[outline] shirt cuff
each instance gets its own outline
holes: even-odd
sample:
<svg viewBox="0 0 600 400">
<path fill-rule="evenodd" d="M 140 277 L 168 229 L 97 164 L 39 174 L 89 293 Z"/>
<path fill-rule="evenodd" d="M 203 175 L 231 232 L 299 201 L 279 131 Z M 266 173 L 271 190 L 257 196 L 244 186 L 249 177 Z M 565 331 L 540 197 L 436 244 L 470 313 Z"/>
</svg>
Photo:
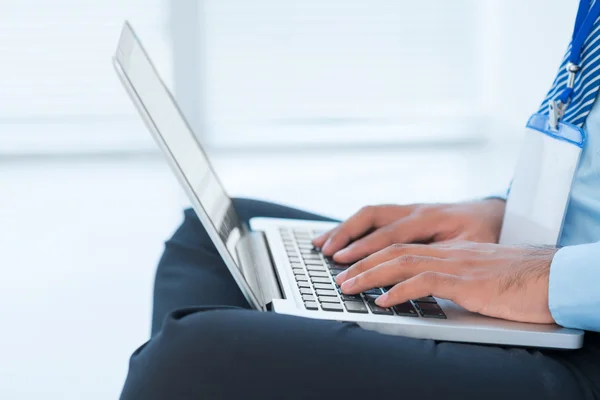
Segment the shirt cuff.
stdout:
<svg viewBox="0 0 600 400">
<path fill-rule="evenodd" d="M 597 287 L 600 280 L 600 242 L 561 248 L 555 255 L 551 264 L 549 282 L 549 305 L 550 311 L 556 323 L 562 326 L 600 332 L 600 292 Z"/>
</svg>

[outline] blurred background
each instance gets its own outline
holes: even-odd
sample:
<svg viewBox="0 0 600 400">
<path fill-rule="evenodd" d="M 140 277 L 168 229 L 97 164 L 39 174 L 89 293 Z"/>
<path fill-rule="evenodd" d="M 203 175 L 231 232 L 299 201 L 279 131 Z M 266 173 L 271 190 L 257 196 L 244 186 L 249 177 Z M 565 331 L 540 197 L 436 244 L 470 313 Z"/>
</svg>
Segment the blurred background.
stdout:
<svg viewBox="0 0 600 400">
<path fill-rule="evenodd" d="M 508 183 L 518 149 L 522 127 L 544 97 L 570 38 L 577 1 L 545 0 L 368 0 L 59 0 L 0 0 L 0 242 L 2 275 L 0 281 L 0 399 L 117 399 L 127 370 L 128 356 L 148 338 L 154 270 L 165 240 L 178 225 L 187 202 L 116 77 L 110 63 L 124 18 L 130 20 L 212 159 L 230 195 L 273 200 L 344 219 L 364 204 L 459 201 L 502 191 Z"/>
</svg>

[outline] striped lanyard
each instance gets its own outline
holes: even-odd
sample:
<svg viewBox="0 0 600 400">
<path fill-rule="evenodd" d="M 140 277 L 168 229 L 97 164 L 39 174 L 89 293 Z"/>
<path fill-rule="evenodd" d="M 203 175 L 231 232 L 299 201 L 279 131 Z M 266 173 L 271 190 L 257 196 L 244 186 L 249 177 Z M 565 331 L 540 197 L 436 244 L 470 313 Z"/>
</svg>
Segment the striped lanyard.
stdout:
<svg viewBox="0 0 600 400">
<path fill-rule="evenodd" d="M 568 75 L 567 85 L 556 99 L 550 100 L 548 104 L 549 110 L 549 120 L 550 128 L 554 130 L 558 130 L 558 124 L 565 112 L 573 95 L 575 79 L 581 67 L 580 67 L 583 46 L 586 39 L 593 29 L 595 21 L 600 17 L 600 1 L 595 1 L 593 5 L 590 7 L 592 0 L 580 0 L 573 32 L 571 44 L 571 49 L 566 67 Z"/>
</svg>

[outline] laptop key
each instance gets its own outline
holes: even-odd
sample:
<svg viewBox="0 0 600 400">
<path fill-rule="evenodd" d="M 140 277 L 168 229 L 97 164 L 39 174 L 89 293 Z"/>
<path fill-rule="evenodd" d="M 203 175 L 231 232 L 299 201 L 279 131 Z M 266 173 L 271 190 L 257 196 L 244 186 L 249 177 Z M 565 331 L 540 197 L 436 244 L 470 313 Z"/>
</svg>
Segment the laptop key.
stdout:
<svg viewBox="0 0 600 400">
<path fill-rule="evenodd" d="M 341 302 L 337 297 L 327 296 L 319 296 L 318 298 L 321 303 L 333 303 L 340 304 Z"/>
<path fill-rule="evenodd" d="M 329 303 L 322 303 L 321 306 L 323 310 L 328 311 L 332 311 L 341 312 L 345 309 L 344 308 L 341 304 Z"/>
<path fill-rule="evenodd" d="M 323 289 L 330 290 L 335 292 L 334 286 L 330 283 L 314 283 L 315 290 L 316 289 Z"/>
<path fill-rule="evenodd" d="M 367 303 L 370 309 L 373 314 L 384 315 L 393 315 L 393 314 L 392 310 L 388 308 L 384 308 L 380 307 L 373 302 L 370 301 Z"/>
<path fill-rule="evenodd" d="M 323 271 L 309 271 L 309 276 L 314 277 L 329 277 L 329 275 L 327 272 Z"/>
<path fill-rule="evenodd" d="M 367 301 L 373 301 L 373 302 L 382 294 L 373 294 L 365 293 L 364 295 Z"/>
<path fill-rule="evenodd" d="M 315 249 L 313 245 L 305 245 L 303 244 L 298 246 L 302 254 L 313 255 L 319 255 L 320 253 Z"/>
<path fill-rule="evenodd" d="M 381 290 L 379 288 L 375 288 L 363 292 L 363 294 L 373 295 L 377 295 L 377 296 L 382 294 Z"/>
<path fill-rule="evenodd" d="M 318 310 L 318 304 L 316 302 L 312 301 L 308 301 L 304 303 L 306 308 L 306 309 L 311 310 Z"/>
<path fill-rule="evenodd" d="M 306 259 L 316 259 L 321 260 L 321 258 L 320 254 L 315 252 L 311 252 L 307 253 L 305 250 L 301 250 L 302 257 Z"/>
<path fill-rule="evenodd" d="M 328 260 L 328 264 L 330 267 L 331 268 L 341 269 L 343 270 L 347 269 L 350 265 L 343 264 L 339 264 L 331 260 Z"/>
<path fill-rule="evenodd" d="M 316 258 L 308 258 L 304 257 L 303 260 L 306 265 L 317 265 L 323 267 L 325 270 L 327 267 L 320 259 Z"/>
<path fill-rule="evenodd" d="M 344 303 L 346 308 L 348 312 L 357 313 L 368 313 L 368 311 L 366 305 L 362 302 L 349 301 Z"/>
<path fill-rule="evenodd" d="M 299 233 L 294 235 L 297 241 L 305 241 L 309 243 L 312 241 L 310 234 L 306 233 Z"/>
<path fill-rule="evenodd" d="M 304 275 L 305 275 L 305 273 L 304 269 L 296 268 L 292 270 L 295 276 Z"/>
<path fill-rule="evenodd" d="M 400 304 L 399 304 L 393 307 L 397 314 L 401 316 L 407 316 L 418 317 L 418 313 L 417 312 L 410 301 Z"/>
<path fill-rule="evenodd" d="M 434 297 L 430 296 L 425 296 L 427 297 L 423 297 L 413 300 L 414 302 L 425 303 L 437 303 L 436 299 Z"/>
<path fill-rule="evenodd" d="M 304 274 L 295 274 L 295 278 L 297 282 L 302 282 L 300 281 L 307 282 L 308 282 L 308 277 Z"/>
<path fill-rule="evenodd" d="M 306 260 L 317 260 L 321 261 L 321 255 L 320 257 L 319 253 L 304 253 L 301 249 L 300 251 L 302 254 L 302 258 L 304 258 Z"/>
<path fill-rule="evenodd" d="M 306 302 L 309 301 L 315 302 L 316 300 L 314 296 L 313 295 L 309 295 L 305 294 L 306 295 L 302 295 L 303 302 L 304 301 Z"/>
<path fill-rule="evenodd" d="M 311 281 L 314 283 L 320 283 L 327 284 L 331 284 L 331 280 L 329 278 L 323 277 L 311 277 Z"/>
<path fill-rule="evenodd" d="M 438 304 L 430 303 L 418 303 L 417 305 L 420 312 L 423 317 L 427 318 L 431 318 L 446 319 L 446 316 Z"/>
<path fill-rule="evenodd" d="M 298 283 L 297 281 L 297 286 L 300 288 L 310 288 L 313 286 L 307 281 L 299 281 Z"/>
<path fill-rule="evenodd" d="M 311 289 L 307 288 L 300 288 L 300 293 L 303 295 L 312 295 L 312 293 L 313 293 Z"/>
<path fill-rule="evenodd" d="M 307 265 L 306 268 L 307 270 L 312 271 L 319 271 L 326 272 L 326 268 L 324 266 L 318 265 Z"/>
<path fill-rule="evenodd" d="M 321 289 L 316 289 L 316 294 L 319 296 L 327 296 L 336 297 L 337 299 L 337 294 L 335 290 Z"/>
<path fill-rule="evenodd" d="M 331 268 L 330 267 L 330 271 L 332 275 L 336 276 L 341 273 L 345 271 L 341 269 Z"/>
<path fill-rule="evenodd" d="M 351 295 L 341 294 L 341 297 L 343 301 L 348 302 L 360 302 L 362 303 L 363 301 L 360 295 Z"/>
</svg>

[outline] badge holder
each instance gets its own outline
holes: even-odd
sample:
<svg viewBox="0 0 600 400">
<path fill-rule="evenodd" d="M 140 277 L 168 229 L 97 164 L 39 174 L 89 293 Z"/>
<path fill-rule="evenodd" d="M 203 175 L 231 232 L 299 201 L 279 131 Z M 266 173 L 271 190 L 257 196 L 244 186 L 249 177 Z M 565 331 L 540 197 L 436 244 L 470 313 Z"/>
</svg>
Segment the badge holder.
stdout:
<svg viewBox="0 0 600 400">
<path fill-rule="evenodd" d="M 585 141 L 585 134 L 582 128 L 566 123 L 558 122 L 560 107 L 555 103 L 550 106 L 550 115 L 534 114 L 527 124 L 524 141 L 507 200 L 506 209 L 500 239 L 501 244 L 557 245 L 559 240 L 566 211 L 570 196 L 571 187 Z"/>
<path fill-rule="evenodd" d="M 549 115 L 535 114 L 529 120 L 523 146 L 508 197 L 500 240 L 501 244 L 557 245 L 561 235 L 562 227 L 570 196 L 571 187 L 585 141 L 584 130 L 561 120 L 573 97 L 576 76 L 579 71 L 585 43 L 592 31 L 595 23 L 600 16 L 600 1 L 580 0 L 573 32 L 566 70 L 568 74 L 566 85 L 557 98 L 549 102 Z"/>
</svg>

